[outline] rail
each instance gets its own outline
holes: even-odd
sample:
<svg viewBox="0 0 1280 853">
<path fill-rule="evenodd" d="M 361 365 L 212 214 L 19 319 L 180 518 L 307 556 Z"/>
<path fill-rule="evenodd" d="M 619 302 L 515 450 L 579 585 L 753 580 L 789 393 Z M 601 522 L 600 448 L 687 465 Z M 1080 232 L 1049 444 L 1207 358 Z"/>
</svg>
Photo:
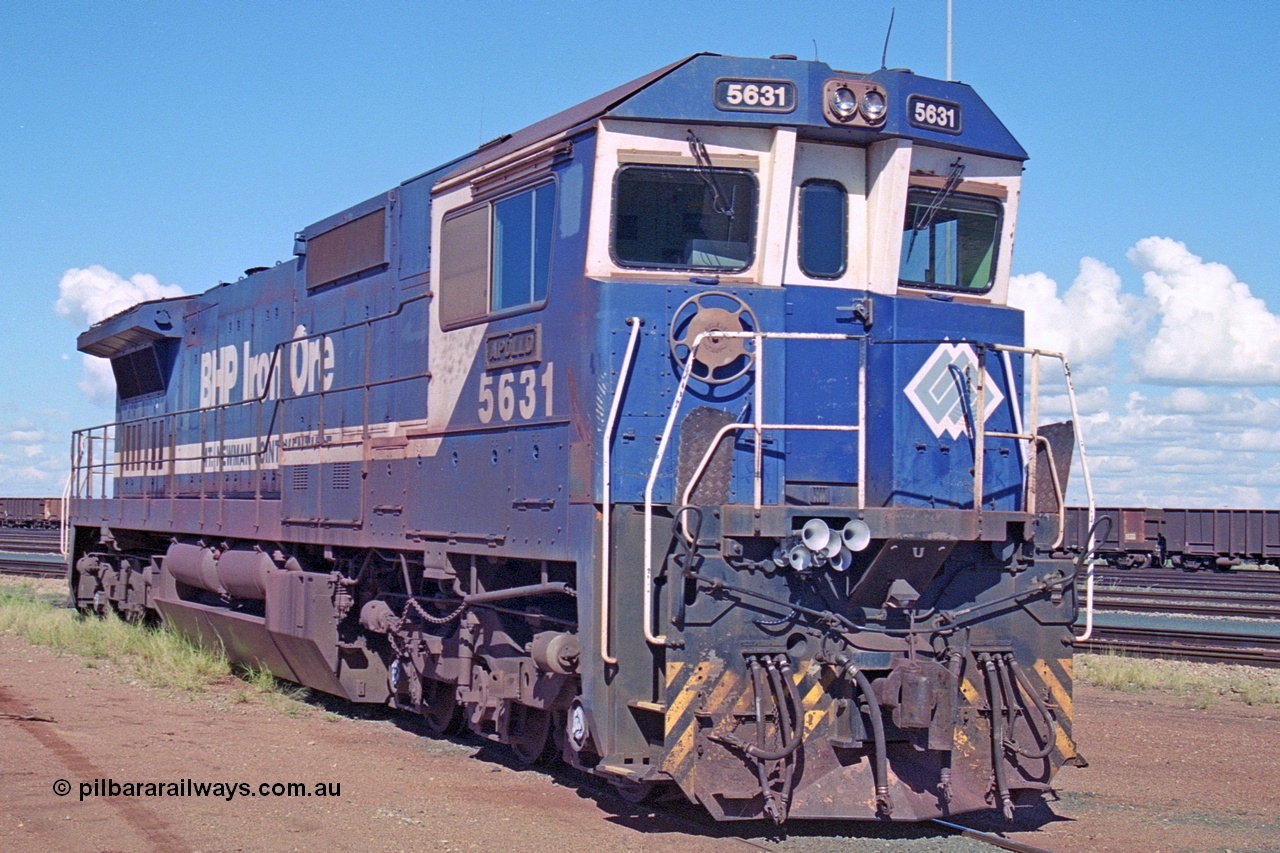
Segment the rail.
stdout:
<svg viewBox="0 0 1280 853">
<path fill-rule="evenodd" d="M 68 471 L 62 494 L 62 508 L 59 521 L 59 553 L 65 559 L 71 552 L 71 529 L 68 521 L 70 501 L 72 474 Z"/>
</svg>

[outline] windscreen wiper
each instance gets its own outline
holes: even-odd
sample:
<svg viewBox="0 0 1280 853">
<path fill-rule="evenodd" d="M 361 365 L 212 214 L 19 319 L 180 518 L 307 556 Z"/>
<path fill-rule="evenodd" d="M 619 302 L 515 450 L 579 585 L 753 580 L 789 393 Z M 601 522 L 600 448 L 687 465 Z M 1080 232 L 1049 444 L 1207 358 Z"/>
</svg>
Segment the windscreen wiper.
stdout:
<svg viewBox="0 0 1280 853">
<path fill-rule="evenodd" d="M 731 195 L 727 198 L 717 179 L 715 168 L 712 164 L 705 145 L 691 128 L 689 129 L 687 139 L 694 160 L 697 173 L 711 191 L 713 211 L 726 217 L 728 221 L 728 229 L 726 233 L 732 233 L 732 222 L 734 215 L 734 199 Z"/>
<path fill-rule="evenodd" d="M 955 161 L 950 165 L 951 170 L 943 187 L 925 208 L 917 207 L 913 218 L 912 233 L 907 252 L 906 260 L 910 260 L 916 237 L 921 231 L 930 228 L 942 206 L 960 184 L 965 168 L 961 158 L 957 157 Z"/>
</svg>

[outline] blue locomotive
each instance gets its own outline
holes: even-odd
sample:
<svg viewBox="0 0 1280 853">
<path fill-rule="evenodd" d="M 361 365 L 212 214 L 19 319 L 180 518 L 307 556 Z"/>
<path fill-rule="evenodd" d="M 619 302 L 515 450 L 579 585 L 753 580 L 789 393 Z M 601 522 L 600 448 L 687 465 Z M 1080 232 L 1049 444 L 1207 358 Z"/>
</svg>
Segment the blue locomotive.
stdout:
<svg viewBox="0 0 1280 853">
<path fill-rule="evenodd" d="M 195 295 L 143 303 L 93 326 L 78 339 L 80 351 L 110 359 L 119 391 L 116 421 L 74 434 L 69 582 L 80 609 L 147 617 L 316 690 L 420 713 L 435 733 L 468 728 L 530 762 L 559 757 L 636 797 L 674 786 L 719 819 L 818 818 L 917 820 L 1038 800 L 1063 762 L 1079 760 L 1072 736 L 1072 630 L 1077 613 L 1075 564 L 1036 553 L 1059 535 L 1071 431 L 1040 429 L 1036 404 L 1042 353 L 1023 349 L 1023 316 L 1005 304 L 1025 151 L 970 87 L 894 70 L 854 74 L 786 56 L 755 60 L 700 54 L 672 64 L 468 154 L 299 231 L 290 260 Z"/>
</svg>

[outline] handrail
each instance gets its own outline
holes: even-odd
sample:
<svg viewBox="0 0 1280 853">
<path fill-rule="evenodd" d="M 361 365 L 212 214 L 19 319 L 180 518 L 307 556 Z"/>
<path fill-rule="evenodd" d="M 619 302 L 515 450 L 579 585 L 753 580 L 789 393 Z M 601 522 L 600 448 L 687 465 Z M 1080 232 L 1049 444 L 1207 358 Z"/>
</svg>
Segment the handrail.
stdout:
<svg viewBox="0 0 1280 853">
<path fill-rule="evenodd" d="M 1043 447 L 1048 459 L 1048 472 L 1053 483 L 1053 493 L 1057 499 L 1057 537 L 1050 548 L 1056 548 L 1060 546 L 1066 526 L 1066 497 L 1062 490 L 1062 484 L 1057 473 L 1057 466 L 1053 457 L 1053 446 L 1040 433 L 993 433 L 986 433 L 990 438 L 1010 438 L 1020 442 L 1029 442 Z M 1036 495 L 1028 478 L 1026 488 L 1028 493 L 1023 502 L 1023 506 L 1029 515 L 1035 514 L 1033 508 L 1026 508 L 1034 504 Z"/>
<path fill-rule="evenodd" d="M 645 503 L 643 633 L 650 645 L 666 645 L 666 636 L 653 634 L 653 492 L 692 370 L 697 348 L 706 337 L 752 339 L 756 361 L 753 415 L 751 423 L 730 423 L 719 429 L 702 456 L 680 498 L 682 506 L 687 504 L 723 438 L 731 432 L 750 430 L 754 433 L 753 496 L 756 510 L 762 507 L 762 437 L 765 430 L 853 431 L 858 433 L 859 467 L 857 509 L 865 508 L 866 433 L 864 429 L 866 405 L 866 336 L 846 334 L 737 332 L 705 331 L 694 339 L 673 399 L 645 489 Z M 1059 360 L 1063 367 L 1089 503 L 1089 515 L 1091 527 L 1095 511 L 1093 494 L 1069 366 L 1063 354 L 1019 346 L 976 342 L 978 362 L 974 386 L 975 402 L 973 409 L 974 467 L 973 511 L 981 514 L 985 491 L 985 446 L 987 438 L 1013 439 L 1020 450 L 1024 441 L 1032 448 L 1023 459 L 1023 506 L 1025 512 L 1034 513 L 1037 446 L 1045 447 L 1058 513 L 1057 547 L 1065 534 L 1065 496 L 1050 443 L 1037 430 L 1040 362 L 1042 356 Z M 764 424 L 763 419 L 763 368 L 765 339 L 820 340 L 859 340 L 860 348 L 858 393 L 859 425 L 800 424 Z M 985 354 L 988 350 L 1002 353 L 1016 432 L 985 430 L 986 388 Z M 1030 429 L 1024 428 L 1008 354 L 1030 355 L 1032 363 Z M 1093 561 L 1089 564 L 1087 578 L 1086 639 L 1092 626 Z M 935 341 L 913 340 L 887 340 L 878 342 L 888 344 L 921 344 Z M 974 343 L 963 340 L 943 340 L 936 343 Z"/>
<path fill-rule="evenodd" d="M 338 388 L 324 389 L 270 399 L 273 387 L 283 386 L 283 350 L 298 342 L 333 335 L 363 327 L 368 328 L 399 316 L 408 305 L 430 298 L 432 294 L 428 292 L 403 300 L 392 310 L 382 314 L 276 343 L 272 349 L 268 372 L 256 396 L 238 401 L 166 412 L 158 416 L 175 426 L 171 433 L 175 441 L 179 417 L 201 414 L 200 440 L 201 454 L 194 456 L 184 456 L 183 461 L 201 463 L 200 497 L 202 501 L 207 492 L 203 479 L 203 474 L 222 472 L 227 458 L 253 456 L 254 473 L 261 471 L 262 461 L 271 449 L 271 440 L 280 410 L 287 404 L 301 400 L 348 392 L 362 391 L 367 395 L 370 388 L 429 378 L 430 370 L 405 376 L 367 382 L 368 360 L 366 356 L 366 381 Z M 116 477 L 123 477 L 125 465 L 105 452 L 107 444 L 115 438 L 105 433 L 109 430 L 156 419 L 157 415 L 151 414 L 92 426 L 75 431 L 72 438 L 85 436 L 89 443 L 89 462 L 80 463 L 83 453 L 74 453 L 72 461 L 73 473 L 82 469 L 86 474 L 86 496 L 92 498 L 92 475 L 98 471 L 102 474 L 102 496 L 106 496 L 107 471 L 117 467 Z M 248 453 L 225 453 L 226 413 L 236 407 L 255 405 L 261 410 L 266 402 L 272 402 L 271 416 L 267 428 L 263 431 L 260 417 L 255 436 L 244 436 L 245 440 L 256 439 L 257 447 Z M 205 452 L 206 420 L 211 414 L 221 426 L 217 452 Z M 92 444 L 95 440 L 103 443 L 103 460 L 97 464 L 93 461 Z M 164 461 L 174 468 L 177 462 L 175 445 L 173 458 Z M 211 472 L 204 463 L 217 459 L 218 464 Z M 224 486 L 220 484 L 217 493 L 209 496 L 219 498 L 220 505 Z M 99 430 L 103 431 L 102 439 L 93 438 Z M 366 432 L 368 420 L 366 416 L 362 425 Z M 75 494 L 80 497 L 79 480 Z M 316 428 L 324 430 L 322 420 Z"/>
<path fill-rule="evenodd" d="M 800 431 L 861 432 L 862 425 L 817 424 L 759 424 L 729 423 L 720 428 L 710 443 L 689 481 L 681 497 L 681 506 L 688 505 L 695 487 L 702 477 L 722 439 L 731 432 L 745 429 L 778 431 L 795 430 Z M 864 509 L 864 504 L 860 501 L 857 508 Z M 756 503 L 756 509 L 760 508 L 762 504 Z"/>
<path fill-rule="evenodd" d="M 1090 533 L 1087 545 L 1089 556 L 1086 568 L 1086 620 L 1085 633 L 1076 639 L 1082 641 L 1090 639 L 1093 631 L 1095 567 L 1096 563 L 1095 541 L 1096 533 L 1094 529 L 1096 512 L 1096 504 L 1079 421 L 1079 417 L 1070 370 L 1064 358 L 1063 362 L 1065 376 L 1079 450 L 1082 473 L 1086 489 L 1088 510 L 1088 521 Z"/>
<path fill-rule="evenodd" d="M 1032 390 L 1030 397 L 1032 407 L 1031 418 L 1033 433 L 1038 435 L 1036 424 L 1039 384 L 1039 358 L 1044 357 L 1053 358 L 1061 362 L 1074 426 L 1074 435 L 1080 458 L 1080 465 L 1087 496 L 1089 540 L 1086 545 L 1088 557 L 1086 564 L 1086 621 L 1084 633 L 1076 637 L 1077 642 L 1091 639 L 1094 614 L 1094 589 L 1096 560 L 1094 556 L 1096 504 L 1081 426 L 1077 402 L 1069 364 L 1064 354 L 1040 349 L 1007 345 L 992 345 L 992 349 L 1032 356 Z M 1028 472 L 1025 480 L 1029 494 L 1034 481 L 1036 453 L 1031 453 L 1028 462 Z M 1060 518 L 1064 520 L 1065 513 L 1060 510 L 1065 500 L 1057 483 L 1056 469 L 1050 453 L 1050 462 L 1059 499 Z M 1066 521 L 1060 520 L 1058 536 L 1053 547 L 1061 545 Z M 1031 498 L 1033 511 L 1035 497 Z"/>
<path fill-rule="evenodd" d="M 1020 394 L 1010 394 L 1009 399 L 1014 432 L 1019 433 L 1025 433 L 1021 409 Z M 1014 374 L 1009 351 L 1001 351 L 1001 361 L 1004 372 L 1006 388 L 1014 388 Z M 1021 442 L 1015 444 L 1019 457 L 1020 467 L 1026 465 L 1026 459 Z"/>
<path fill-rule="evenodd" d="M 198 406 L 187 409 L 163 413 L 165 417 L 174 417 L 241 406 L 251 403 L 261 403 L 267 400 L 275 372 L 280 362 L 282 349 L 297 342 L 339 333 L 392 319 L 402 314 L 405 306 L 431 297 L 432 293 L 428 292 L 401 301 L 395 310 L 373 317 L 320 331 L 312 332 L 305 336 L 282 341 L 274 345 L 270 370 L 263 383 L 263 391 L 254 397 L 231 403 L 223 403 L 205 407 Z M 354 384 L 347 387 L 281 397 L 273 402 L 308 398 L 322 394 L 362 389 L 363 385 Z M 149 415 L 122 421 L 107 422 L 75 431 L 81 432 L 144 420 L 155 415 Z M 376 381 L 370 387 L 423 378 L 429 375 L 428 371 L 419 374 Z"/>
<path fill-rule="evenodd" d="M 600 659 L 607 665 L 617 665 L 618 659 L 609 654 L 609 623 L 611 564 L 611 532 L 612 520 L 611 493 L 612 439 L 616 425 L 624 389 L 630 377 L 639 334 L 643 320 L 637 316 L 627 317 L 626 323 L 632 328 L 607 417 L 602 444 L 602 498 L 603 506 L 600 599 Z"/>
<path fill-rule="evenodd" d="M 70 552 L 70 540 L 68 520 L 70 513 L 70 501 L 72 472 L 69 472 L 64 483 L 59 523 L 59 545 L 61 557 L 66 558 Z"/>
<path fill-rule="evenodd" d="M 666 645 L 666 636 L 652 633 L 653 609 L 653 556 L 652 552 L 653 530 L 653 493 L 682 401 L 693 373 L 692 368 L 699 347 L 706 338 L 752 339 L 755 346 L 755 378 L 753 422 L 750 426 L 755 434 L 754 477 L 753 488 L 756 508 L 762 505 L 762 435 L 766 426 L 763 422 L 763 391 L 762 372 L 764 340 L 865 340 L 865 335 L 822 333 L 767 332 L 753 331 L 733 332 L 705 330 L 694 338 L 664 427 L 646 485 L 644 499 L 644 589 L 642 614 L 644 638 L 652 645 Z M 865 433 L 859 428 L 859 459 L 865 459 Z M 865 396 L 865 371 L 860 371 L 859 399 Z M 711 447 L 717 446 L 718 440 Z"/>
</svg>

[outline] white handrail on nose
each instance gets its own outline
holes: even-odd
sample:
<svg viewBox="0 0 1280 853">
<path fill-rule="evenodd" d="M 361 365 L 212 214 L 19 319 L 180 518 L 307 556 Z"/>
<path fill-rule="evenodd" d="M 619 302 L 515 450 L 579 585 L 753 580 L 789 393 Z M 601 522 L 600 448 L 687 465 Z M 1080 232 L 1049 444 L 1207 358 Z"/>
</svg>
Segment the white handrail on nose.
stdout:
<svg viewBox="0 0 1280 853">
<path fill-rule="evenodd" d="M 609 621 L 611 564 L 611 492 L 612 440 L 624 391 L 631 372 L 640 329 L 643 322 L 639 317 L 627 317 L 626 323 L 632 328 L 607 417 L 603 439 L 602 458 L 602 494 L 603 512 L 601 542 L 602 552 L 601 560 L 600 607 L 600 653 L 602 661 L 608 665 L 617 665 L 618 659 L 609 654 Z"/>
<path fill-rule="evenodd" d="M 753 487 L 756 509 L 762 504 L 762 436 L 765 429 L 831 428 L 824 425 L 772 425 L 763 423 L 763 391 L 760 379 L 764 340 L 808 340 L 817 341 L 866 340 L 864 335 L 820 333 L 771 333 L 755 331 L 732 332 L 709 330 L 699 333 L 693 340 L 660 440 L 646 485 L 644 517 L 644 562 L 643 631 L 646 641 L 653 645 L 666 645 L 666 636 L 653 634 L 653 493 L 674 425 L 690 378 L 698 347 L 708 337 L 751 339 L 756 343 L 755 411 L 752 424 L 735 426 L 750 427 L 755 434 L 755 466 Z M 860 418 L 864 410 L 861 399 L 864 395 L 865 367 L 863 363 L 859 373 L 859 406 Z M 865 459 L 865 434 L 858 425 L 860 465 Z M 864 478 L 859 474 L 859 501 L 863 498 L 862 482 Z M 711 444 L 710 454 L 718 444 L 718 439 Z M 704 453 L 704 463 L 698 467 L 703 469 L 708 458 Z"/>
</svg>

